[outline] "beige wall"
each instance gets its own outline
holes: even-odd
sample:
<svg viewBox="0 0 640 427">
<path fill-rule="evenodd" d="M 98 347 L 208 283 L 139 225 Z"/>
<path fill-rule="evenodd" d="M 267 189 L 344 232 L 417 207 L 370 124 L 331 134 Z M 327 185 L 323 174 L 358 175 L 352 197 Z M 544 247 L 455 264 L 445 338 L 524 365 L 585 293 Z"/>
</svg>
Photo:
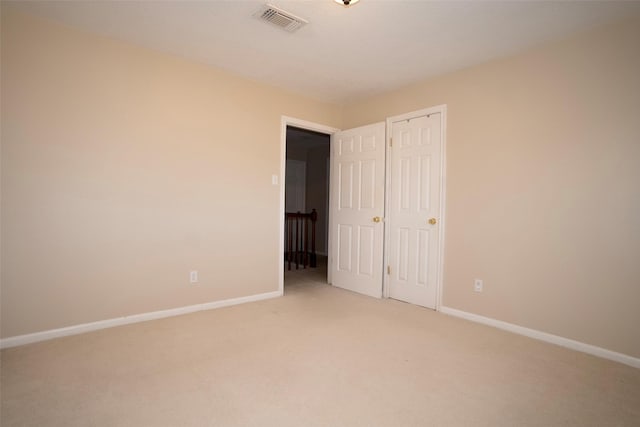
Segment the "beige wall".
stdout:
<svg viewBox="0 0 640 427">
<path fill-rule="evenodd" d="M 19 14 L 2 5 L 2 300 L 1 337 L 7 337 L 116 317 L 278 290 L 279 188 L 271 184 L 271 175 L 280 171 L 280 115 L 291 116 L 336 127 L 340 125 L 337 108 L 226 74 L 213 68 L 80 32 Z M 188 285 L 188 271 L 199 269 L 200 284 Z"/>
<path fill-rule="evenodd" d="M 444 305 L 640 357 L 640 20 L 636 19 L 505 59 L 482 65 L 346 106 L 347 128 L 379 121 L 386 117 L 440 104 L 448 105 L 446 234 L 444 284 Z M 472 289 L 473 278 L 484 278 L 485 292 L 475 294 Z"/>
</svg>

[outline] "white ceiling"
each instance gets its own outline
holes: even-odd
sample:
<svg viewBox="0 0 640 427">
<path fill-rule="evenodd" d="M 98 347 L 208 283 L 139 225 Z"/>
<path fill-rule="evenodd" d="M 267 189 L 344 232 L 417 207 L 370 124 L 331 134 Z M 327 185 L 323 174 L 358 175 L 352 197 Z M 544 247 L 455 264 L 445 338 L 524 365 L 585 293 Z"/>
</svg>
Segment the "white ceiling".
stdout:
<svg viewBox="0 0 640 427">
<path fill-rule="evenodd" d="M 527 48 L 635 14 L 640 14 L 640 1 L 430 1 L 408 0 L 363 0 L 347 9 L 329 0 L 269 0 L 272 4 L 308 20 L 309 24 L 292 34 L 251 16 L 267 1 L 242 0 L 176 1 L 55 1 L 16 2 L 20 9 L 86 30 L 213 65 L 250 78 L 324 101 L 342 103 L 390 90 L 434 76 L 514 53 Z"/>
</svg>

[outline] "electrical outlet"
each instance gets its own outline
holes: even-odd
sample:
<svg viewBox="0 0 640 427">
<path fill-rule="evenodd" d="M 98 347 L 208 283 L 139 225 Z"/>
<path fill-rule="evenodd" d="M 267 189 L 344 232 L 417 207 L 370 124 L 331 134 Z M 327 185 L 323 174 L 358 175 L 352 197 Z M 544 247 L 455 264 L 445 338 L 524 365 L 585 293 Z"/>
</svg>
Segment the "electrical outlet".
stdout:
<svg viewBox="0 0 640 427">
<path fill-rule="evenodd" d="M 475 279 L 474 284 L 474 291 L 477 292 L 482 292 L 483 290 L 483 280 L 479 279 Z"/>
<path fill-rule="evenodd" d="M 192 284 L 198 283 L 198 271 L 196 270 L 192 271 L 190 271 L 189 278 L 189 282 Z"/>
</svg>

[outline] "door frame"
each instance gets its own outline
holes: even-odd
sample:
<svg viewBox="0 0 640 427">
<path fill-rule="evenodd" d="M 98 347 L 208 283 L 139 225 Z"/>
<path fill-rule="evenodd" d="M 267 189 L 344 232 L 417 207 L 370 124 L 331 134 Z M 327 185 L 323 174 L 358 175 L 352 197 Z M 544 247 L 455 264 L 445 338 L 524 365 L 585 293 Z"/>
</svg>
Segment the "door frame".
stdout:
<svg viewBox="0 0 640 427">
<path fill-rule="evenodd" d="M 412 118 L 436 113 L 440 113 L 441 123 L 441 153 L 440 166 L 441 170 L 440 191 L 440 210 L 438 213 L 440 228 L 438 243 L 436 282 L 436 305 L 435 310 L 440 312 L 442 305 L 442 295 L 444 264 L 444 252 L 446 181 L 446 118 L 447 108 L 446 104 L 436 106 L 418 110 L 386 118 L 386 138 L 385 169 L 386 173 L 385 180 L 385 224 L 389 219 L 387 216 L 390 210 L 391 179 L 390 168 L 391 167 L 390 146 L 393 122 L 411 119 Z M 390 241 L 390 228 L 385 225 L 384 238 L 384 245 L 383 260 L 385 266 L 389 266 L 389 256 L 388 245 Z M 389 274 L 383 274 L 383 298 L 390 298 L 390 293 Z"/>
<path fill-rule="evenodd" d="M 330 159 L 331 153 L 332 135 L 340 130 L 329 126 L 287 116 L 282 115 L 281 118 L 281 131 L 279 185 L 280 196 L 279 205 L 279 217 L 278 221 L 279 227 L 279 243 L 278 247 L 279 252 L 277 258 L 279 262 L 278 272 L 279 276 L 278 281 L 278 291 L 280 295 L 284 295 L 284 267 L 285 259 L 284 254 L 285 248 L 284 243 L 285 221 L 285 196 L 286 162 L 286 150 L 287 126 L 291 126 L 330 135 Z M 330 271 L 331 263 L 331 239 L 328 239 L 327 245 L 328 275 L 328 283 L 331 283 Z M 329 219 L 329 226 L 331 226 L 331 216 L 328 211 Z M 330 188 L 328 189 L 331 204 L 331 193 Z M 332 172 L 329 177 L 331 185 Z"/>
</svg>

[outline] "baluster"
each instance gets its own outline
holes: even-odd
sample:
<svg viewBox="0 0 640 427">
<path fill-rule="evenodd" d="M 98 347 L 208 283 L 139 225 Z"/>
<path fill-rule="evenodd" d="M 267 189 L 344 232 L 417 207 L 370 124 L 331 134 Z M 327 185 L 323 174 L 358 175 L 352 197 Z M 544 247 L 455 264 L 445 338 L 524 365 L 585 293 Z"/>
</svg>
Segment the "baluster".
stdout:
<svg viewBox="0 0 640 427">
<path fill-rule="evenodd" d="M 296 216 L 296 270 L 301 267 L 300 266 L 300 258 L 302 254 L 299 252 L 302 252 L 302 243 L 300 240 L 301 223 L 300 225 L 301 214 L 299 210 Z"/>
<path fill-rule="evenodd" d="M 315 268 L 317 267 L 316 243 L 316 229 L 317 213 L 315 209 L 313 209 L 310 215 L 311 225 L 312 225 L 311 232 L 311 248 L 310 267 Z"/>
<path fill-rule="evenodd" d="M 307 214 L 304 214 L 303 219 L 302 217 L 303 223 L 303 244 L 304 248 L 303 259 L 303 268 L 306 269 L 308 265 L 308 221 Z"/>
<path fill-rule="evenodd" d="M 313 208 L 311 213 L 285 213 L 286 227 L 287 234 L 285 243 L 286 247 L 286 258 L 288 270 L 291 270 L 292 261 L 296 263 L 296 269 L 300 268 L 301 263 L 304 270 L 308 267 L 317 268 L 316 239 L 316 232 L 317 212 Z"/>
<path fill-rule="evenodd" d="M 287 252 L 288 270 L 291 270 L 292 252 L 292 222 L 289 214 L 286 214 L 287 232 Z"/>
</svg>

